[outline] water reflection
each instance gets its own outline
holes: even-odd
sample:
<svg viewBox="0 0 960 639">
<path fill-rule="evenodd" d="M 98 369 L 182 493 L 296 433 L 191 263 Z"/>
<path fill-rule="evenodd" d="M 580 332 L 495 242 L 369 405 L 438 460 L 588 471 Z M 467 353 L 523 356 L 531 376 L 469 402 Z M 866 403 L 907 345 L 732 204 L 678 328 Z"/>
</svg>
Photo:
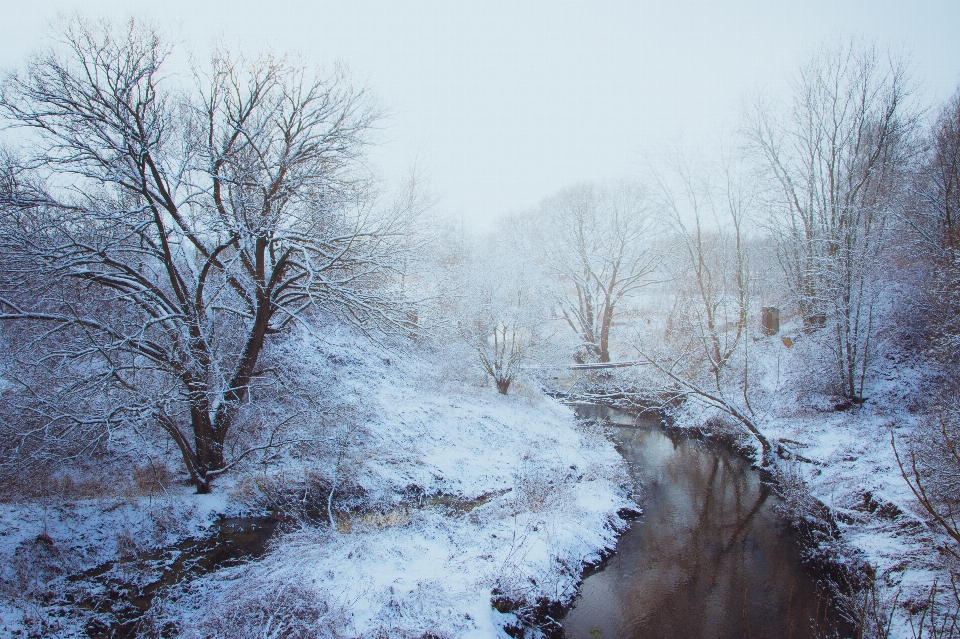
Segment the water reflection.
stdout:
<svg viewBox="0 0 960 639">
<path fill-rule="evenodd" d="M 635 427 L 615 427 L 615 439 L 641 489 L 642 516 L 619 541 L 616 554 L 602 570 L 586 578 L 579 597 L 563 623 L 566 637 L 596 639 L 726 637 L 815 637 L 825 624 L 823 602 L 812 579 L 804 572 L 795 540 L 785 530 L 773 508 L 776 499 L 754 470 L 735 456 L 682 437 L 671 438 L 650 423 Z"/>
</svg>

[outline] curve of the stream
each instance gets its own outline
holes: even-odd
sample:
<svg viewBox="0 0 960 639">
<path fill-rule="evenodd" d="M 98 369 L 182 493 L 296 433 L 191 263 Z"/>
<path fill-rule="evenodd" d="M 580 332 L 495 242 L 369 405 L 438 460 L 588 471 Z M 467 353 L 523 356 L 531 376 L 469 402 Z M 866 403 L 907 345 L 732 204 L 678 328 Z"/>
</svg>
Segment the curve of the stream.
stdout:
<svg viewBox="0 0 960 639">
<path fill-rule="evenodd" d="M 604 567 L 586 578 L 572 608 L 563 621 L 564 635 L 570 639 L 715 638 L 769 637 L 796 639 L 831 636 L 839 624 L 827 598 L 804 568 L 799 543 L 775 508 L 779 500 L 750 465 L 727 450 L 680 435 L 666 434 L 654 420 L 642 420 L 598 406 L 579 406 L 580 416 L 608 419 L 614 440 L 629 466 L 644 514 L 619 539 L 616 551 Z"/>
</svg>

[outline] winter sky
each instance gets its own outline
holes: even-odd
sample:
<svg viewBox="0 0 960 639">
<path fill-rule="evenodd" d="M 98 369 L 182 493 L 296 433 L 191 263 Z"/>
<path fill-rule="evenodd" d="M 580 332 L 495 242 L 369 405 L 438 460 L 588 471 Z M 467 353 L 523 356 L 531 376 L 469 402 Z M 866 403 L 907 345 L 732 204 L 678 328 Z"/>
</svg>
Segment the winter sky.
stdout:
<svg viewBox="0 0 960 639">
<path fill-rule="evenodd" d="M 500 215 L 536 204 L 545 195 L 578 180 L 627 176 L 638 171 L 645 148 L 680 137 L 686 145 L 715 142 L 720 130 L 732 131 L 744 101 L 761 86 L 780 92 L 800 59 L 831 38 L 853 35 L 909 50 L 928 99 L 946 99 L 960 84 L 960 1 L 791 0 L 646 2 L 558 1 L 481 2 L 341 1 L 63 0 L 0 0 L 0 68 L 11 70 L 36 49 L 50 20 L 75 11 L 110 17 L 146 16 L 173 30 L 199 55 L 215 37 L 251 49 L 298 50 L 319 62 L 344 61 L 356 77 L 370 85 L 389 112 L 376 158 L 386 174 L 395 175 L 419 158 L 443 210 L 482 226 Z"/>
</svg>

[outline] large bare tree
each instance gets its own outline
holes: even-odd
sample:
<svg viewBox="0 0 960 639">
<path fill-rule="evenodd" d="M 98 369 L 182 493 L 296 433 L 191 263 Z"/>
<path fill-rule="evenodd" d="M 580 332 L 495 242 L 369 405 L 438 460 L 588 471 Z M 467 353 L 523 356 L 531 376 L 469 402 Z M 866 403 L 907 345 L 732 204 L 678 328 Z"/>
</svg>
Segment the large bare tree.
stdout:
<svg viewBox="0 0 960 639">
<path fill-rule="evenodd" d="M 609 341 L 614 318 L 623 301 L 651 282 L 651 275 L 659 262 L 651 244 L 654 227 L 648 204 L 642 191 L 637 185 L 625 182 L 603 187 L 587 183 L 570 187 L 545 200 L 540 208 L 540 220 L 545 225 L 542 233 L 546 269 L 558 282 L 556 298 L 563 319 L 580 338 L 579 359 L 610 362 Z"/>
<path fill-rule="evenodd" d="M 41 455 L 45 444 L 82 434 L 84 442 L 97 442 L 121 424 L 160 429 L 174 441 L 199 492 L 209 492 L 212 479 L 258 447 L 276 444 L 268 438 L 229 453 L 227 443 L 265 371 L 258 365 L 270 338 L 318 308 L 363 325 L 401 326 L 404 315 L 388 292 L 402 243 L 405 203 L 381 207 L 360 161 L 378 114 L 365 89 L 354 86 L 339 67 L 324 73 L 290 58 L 267 55 L 249 58 L 217 50 L 206 68 L 194 72 L 191 86 L 180 86 L 166 64 L 171 50 L 157 31 L 132 21 L 122 26 L 74 20 L 61 29 L 58 43 L 3 82 L 0 112 L 15 129 L 19 146 L 8 158 L 2 194 L 0 320 L 22 366 L 14 382 L 23 389 L 17 415 L 15 452 Z"/>
<path fill-rule="evenodd" d="M 914 146 L 917 118 L 910 108 L 911 88 L 907 63 L 891 53 L 851 41 L 825 47 L 802 67 L 792 87 L 792 97 L 787 105 L 759 103 L 747 128 L 750 140 L 778 194 L 771 203 L 773 213 L 772 226 L 778 238 L 780 259 L 808 330 L 825 326 L 829 320 L 840 391 L 855 401 L 860 398 L 868 364 L 871 338 L 875 329 L 873 310 L 878 294 L 877 271 L 893 209 L 902 193 Z"/>
</svg>

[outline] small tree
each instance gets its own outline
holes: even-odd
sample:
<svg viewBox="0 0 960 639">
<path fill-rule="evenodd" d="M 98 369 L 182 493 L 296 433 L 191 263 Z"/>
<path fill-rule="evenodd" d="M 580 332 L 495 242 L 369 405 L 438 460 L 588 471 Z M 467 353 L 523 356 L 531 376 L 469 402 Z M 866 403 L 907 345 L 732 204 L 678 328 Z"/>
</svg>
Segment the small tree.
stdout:
<svg viewBox="0 0 960 639">
<path fill-rule="evenodd" d="M 230 450 L 228 443 L 243 408 L 254 402 L 265 371 L 257 365 L 270 338 L 294 323 L 305 323 L 312 307 L 362 325 L 400 326 L 405 319 L 388 286 L 403 253 L 405 202 L 386 212 L 379 211 L 370 180 L 358 163 L 377 115 L 365 90 L 353 86 L 341 68 L 322 74 L 294 60 L 266 55 L 252 59 L 216 51 L 207 69 L 196 71 L 192 90 L 176 86 L 164 70 L 170 48 L 156 31 L 131 21 L 123 28 L 74 20 L 60 34 L 60 48 L 34 58 L 23 75 L 11 75 L 2 86 L 0 113 L 21 132 L 18 164 L 9 167 L 3 184 L 0 247 L 4 256 L 0 318 L 22 365 L 17 381 L 24 392 L 11 427 L 19 442 L 14 452 L 37 450 L 84 430 L 83 441 L 95 442 L 120 425 L 160 429 L 176 443 L 197 492 L 209 492 L 211 480 L 257 448 L 276 444 L 270 437 Z"/>
<path fill-rule="evenodd" d="M 891 442 L 901 474 L 921 506 L 953 541 L 953 547 L 945 547 L 955 558 L 960 559 L 960 426 L 957 421 L 957 405 L 944 407 L 938 418 L 931 418 L 919 426 L 907 451 L 901 457 L 902 447 L 898 449 L 896 441 L 891 433 Z"/>
<path fill-rule="evenodd" d="M 710 171 L 703 167 L 694 168 L 678 153 L 668 160 L 670 173 L 653 173 L 658 189 L 658 205 L 676 237 L 678 258 L 677 277 L 672 287 L 677 292 L 664 333 L 645 339 L 640 335 L 635 344 L 642 362 L 647 365 L 647 383 L 660 392 L 705 404 L 730 416 L 759 442 L 764 466 L 771 460 L 772 448 L 760 428 L 760 420 L 751 399 L 755 391 L 750 353 L 750 276 L 745 234 L 746 217 L 753 203 L 728 165 L 721 168 L 721 186 L 710 183 Z"/>
<path fill-rule="evenodd" d="M 493 379 L 500 394 L 506 394 L 539 340 L 539 334 L 544 315 L 543 290 L 535 282 L 536 273 L 517 251 L 517 246 L 507 229 L 501 228 L 487 238 L 482 248 L 474 253 L 468 265 L 469 272 L 459 286 L 459 329 L 461 335 L 477 353 L 481 365 L 486 374 Z"/>
<path fill-rule="evenodd" d="M 485 341 L 481 339 L 476 341 L 475 346 L 484 370 L 494 381 L 499 393 L 506 395 L 510 386 L 518 374 L 531 338 L 528 329 L 504 320 L 482 321 L 478 320 L 477 335 L 490 334 Z"/>
<path fill-rule="evenodd" d="M 610 362 L 609 341 L 614 318 L 623 301 L 651 282 L 650 276 L 657 264 L 658 257 L 651 248 L 650 241 L 655 231 L 646 197 L 637 185 L 621 183 L 607 187 L 582 184 L 565 189 L 542 203 L 539 213 L 542 230 L 545 269 L 556 281 L 554 296 L 563 320 L 580 337 L 582 350 L 577 359 Z"/>
</svg>

